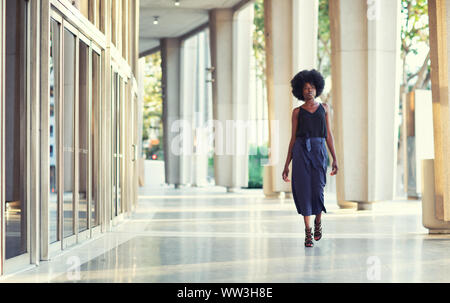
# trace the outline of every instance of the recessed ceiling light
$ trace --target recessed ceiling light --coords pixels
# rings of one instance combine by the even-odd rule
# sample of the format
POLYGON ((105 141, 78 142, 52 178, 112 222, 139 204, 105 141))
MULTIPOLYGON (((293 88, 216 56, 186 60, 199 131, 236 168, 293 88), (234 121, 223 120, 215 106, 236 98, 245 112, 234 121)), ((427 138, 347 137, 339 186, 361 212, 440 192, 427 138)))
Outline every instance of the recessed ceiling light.
POLYGON ((154 20, 153 23, 154 25, 158 25, 159 23, 159 16, 154 16, 154 20))

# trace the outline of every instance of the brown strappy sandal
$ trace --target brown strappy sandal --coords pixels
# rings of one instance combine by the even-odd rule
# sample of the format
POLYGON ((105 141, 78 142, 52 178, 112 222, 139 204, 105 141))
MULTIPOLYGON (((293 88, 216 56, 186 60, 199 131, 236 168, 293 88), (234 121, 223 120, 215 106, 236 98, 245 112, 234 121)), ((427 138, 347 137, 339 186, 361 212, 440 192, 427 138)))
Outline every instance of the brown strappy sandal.
POLYGON ((305 227, 305 235, 306 233, 305 240, 305 247, 313 247, 314 245, 313 241, 312 240, 312 228, 306 229, 305 227))
POLYGON ((318 223, 317 224, 315 220, 314 223, 315 223, 314 230, 314 239, 315 241, 319 241, 321 239, 322 235, 322 230, 321 221, 318 223))

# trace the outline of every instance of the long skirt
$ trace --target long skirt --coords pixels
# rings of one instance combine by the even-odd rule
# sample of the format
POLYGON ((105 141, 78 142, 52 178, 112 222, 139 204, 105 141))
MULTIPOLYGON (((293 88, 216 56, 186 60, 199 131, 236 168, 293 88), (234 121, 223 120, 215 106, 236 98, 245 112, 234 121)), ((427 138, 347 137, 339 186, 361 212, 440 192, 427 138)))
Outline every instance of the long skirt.
POLYGON ((326 183, 327 161, 327 152, 325 142, 325 138, 319 137, 297 137, 293 147, 292 164, 292 170, 291 181, 293 197, 298 213, 304 216, 317 215, 324 211, 326 214, 326 209, 324 205, 324 194, 323 190, 326 183))

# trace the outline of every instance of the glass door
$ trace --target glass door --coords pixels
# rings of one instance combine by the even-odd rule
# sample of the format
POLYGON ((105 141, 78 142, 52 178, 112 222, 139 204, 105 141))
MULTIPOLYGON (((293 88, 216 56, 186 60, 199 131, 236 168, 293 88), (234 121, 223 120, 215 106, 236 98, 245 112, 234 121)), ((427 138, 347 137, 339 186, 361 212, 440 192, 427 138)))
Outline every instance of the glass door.
MULTIPOLYGON (((4 120, 4 89, 5 85, 4 80, 4 63, 5 55, 3 51, 0 51, 0 119, 4 120)), ((0 205, 0 262, 0 275, 4 274, 3 273, 4 263, 4 211, 3 205, 0 205)), ((0 1, 0 49, 3 50, 4 32, 4 28, 3 23, 5 14, 3 1, 0 1)), ((4 187, 3 182, 4 181, 0 180, 0 203, 3 203, 4 199, 3 197, 4 193, 4 187)), ((3 166, 4 164, 3 157, 0 152, 0 172, 3 172, 3 166)), ((3 150, 4 140, 0 138, 0 150, 3 150)), ((4 128, 2 123, 0 126, 0 133, 3 133, 4 128)))
POLYGON ((88 229, 88 212, 89 174, 88 164, 89 138, 89 67, 89 48, 88 44, 80 39, 79 42, 79 89, 78 112, 78 183, 78 232, 81 233, 88 229))
POLYGON ((90 188, 90 227, 94 228, 100 225, 99 187, 99 169, 100 157, 99 150, 97 143, 100 139, 100 112, 101 90, 100 82, 101 64, 101 51, 93 45, 91 63, 92 61, 91 78, 91 97, 90 110, 91 108, 90 117, 90 123, 91 127, 90 132, 90 181, 91 179, 90 188))
POLYGON ((30 69, 29 50, 30 44, 29 27, 30 11, 29 2, 24 0, 7 0, 3 2, 6 11, 5 30, 5 66, 4 117, 4 151, 3 158, 5 178, 3 182, 4 192, 3 205, 4 213, 4 227, 3 250, 2 254, 5 260, 4 274, 13 271, 30 263, 30 220, 29 215, 30 203, 30 104, 29 99, 30 69))
POLYGON ((111 174, 112 182, 112 202, 111 213, 111 219, 117 216, 117 161, 117 114, 117 105, 116 107, 118 96, 118 73, 112 70, 112 91, 111 98, 112 96, 111 105, 111 135, 112 151, 111 166, 112 170, 111 174))
MULTIPOLYGON (((49 94, 48 106, 49 110, 48 120, 49 132, 47 143, 49 147, 48 168, 48 183, 44 182, 45 193, 43 197, 43 211, 48 210, 43 218, 43 224, 48 226, 48 233, 42 232, 43 236, 48 238, 49 249, 43 248, 42 253, 45 260, 58 251, 90 237, 90 224, 91 182, 92 178, 91 149, 95 144, 91 129, 92 113, 91 102, 98 102, 99 97, 92 93, 94 84, 97 95, 99 91, 99 57, 92 58, 91 41, 64 19, 53 10, 50 23, 49 94), (93 68, 94 63, 97 67, 93 68)), ((97 207, 95 205, 94 224, 98 225, 97 207)))
MULTIPOLYGON (((47 117, 49 126, 48 131, 48 149, 49 153, 48 162, 48 185, 46 193, 47 197, 43 196, 43 201, 47 200, 47 204, 48 240, 48 245, 61 241, 62 230, 60 229, 61 215, 59 199, 60 179, 60 162, 61 156, 59 152, 59 148, 61 140, 61 128, 60 130, 62 92, 61 83, 61 61, 62 57, 61 48, 62 37, 61 22, 51 17, 50 26, 50 37, 49 78, 49 86, 48 113, 47 117)), ((45 249, 43 254, 47 260, 48 250, 45 249)))
POLYGON ((138 126, 137 128, 138 122, 138 100, 137 96, 133 92, 132 103, 132 108, 131 113, 132 115, 130 123, 132 127, 132 152, 133 152, 132 156, 131 183, 131 210, 135 209, 137 201, 138 183, 137 160, 138 162, 138 126))
POLYGON ((90 228, 89 219, 89 209, 91 184, 90 163, 89 159, 90 153, 90 140, 91 130, 90 119, 91 107, 90 109, 92 84, 91 77, 91 52, 90 41, 80 33, 78 35, 78 70, 79 74, 78 78, 79 88, 79 92, 77 110, 78 115, 75 132, 78 140, 76 144, 78 147, 76 172, 78 173, 76 188, 77 188, 76 199, 77 212, 76 213, 76 221, 78 237, 78 241, 84 240, 90 236, 88 229, 90 228))
POLYGON ((124 120, 124 110, 123 105, 125 104, 124 91, 125 93, 123 77, 119 77, 119 87, 117 104, 117 111, 116 109, 117 117, 117 173, 116 171, 117 179, 117 208, 117 215, 123 214, 123 186, 124 182, 123 177, 124 166, 123 145, 123 136, 122 136, 124 120))
POLYGON ((113 72, 112 75, 112 112, 111 110, 112 117, 112 131, 111 133, 112 145, 112 214, 111 219, 119 216, 122 212, 122 183, 123 185, 122 177, 123 167, 122 138, 121 134, 123 121, 123 111, 122 107, 123 103, 123 81, 121 76, 117 72, 113 72))
POLYGON ((61 208, 62 212, 61 216, 63 223, 62 234, 62 239, 66 239, 68 245, 75 243, 74 239, 75 233, 75 153, 75 133, 74 135, 75 126, 76 84, 76 76, 77 43, 76 30, 63 21, 63 89, 62 112, 62 120, 60 124, 62 136, 61 140, 62 146, 62 166, 60 200, 63 203, 61 208))

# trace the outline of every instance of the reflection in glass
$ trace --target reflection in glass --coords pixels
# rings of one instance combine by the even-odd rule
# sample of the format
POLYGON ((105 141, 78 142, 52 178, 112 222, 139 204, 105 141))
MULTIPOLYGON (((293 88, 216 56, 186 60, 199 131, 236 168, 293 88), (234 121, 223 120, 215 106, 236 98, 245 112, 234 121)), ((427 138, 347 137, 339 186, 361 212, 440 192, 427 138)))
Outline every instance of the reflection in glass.
POLYGON ((116 111, 117 117, 116 129, 117 135, 117 150, 116 152, 118 156, 117 159, 117 211, 117 215, 122 213, 121 200, 122 192, 121 194, 122 189, 121 182, 122 169, 121 140, 121 134, 122 116, 123 110, 122 112, 121 106, 123 98, 123 91, 122 87, 123 83, 122 78, 119 78, 119 85, 118 90, 119 90, 118 94, 119 98, 117 100, 117 107, 116 111))
POLYGON ((27 57, 26 46, 27 37, 26 28, 27 21, 26 16, 27 5, 25 1, 6 0, 6 64, 4 121, 5 159, 5 180, 5 227, 6 231, 5 244, 5 257, 8 259, 27 253, 27 147, 27 141, 29 114, 27 109, 26 80, 27 57))
POLYGON ((50 69, 49 73, 50 91, 50 105, 49 122, 51 130, 53 130, 53 136, 49 136, 50 153, 49 166, 49 198, 48 202, 49 220, 49 243, 53 243, 59 240, 59 215, 57 170, 58 152, 57 146, 59 141, 58 136, 59 132, 58 125, 55 118, 59 117, 58 111, 60 106, 59 99, 60 85, 59 80, 60 66, 59 68, 60 51, 59 47, 60 43, 60 28, 58 23, 53 19, 51 20, 50 39, 50 56, 49 61, 50 69))
POLYGON ((92 164, 91 169, 92 182, 91 197, 91 226, 94 227, 99 225, 98 202, 97 184, 98 173, 98 169, 97 171, 99 161, 96 147, 96 143, 98 139, 98 129, 99 125, 96 117, 97 109, 99 105, 100 97, 100 55, 93 51, 92 64, 92 94, 91 117, 91 160, 92 164))
POLYGON ((89 87, 88 89, 89 81, 88 71, 89 63, 89 48, 84 42, 80 40, 79 47, 79 128, 79 188, 78 193, 79 209, 78 214, 79 232, 87 230, 88 226, 88 183, 89 178, 88 171, 88 148, 89 124, 88 107, 89 87))
POLYGON ((64 31, 64 89, 63 120, 63 175, 64 189, 63 193, 64 229, 63 227, 64 237, 70 236, 74 234, 74 201, 73 197, 74 185, 74 113, 75 81, 75 49, 76 51, 75 36, 66 29, 64 31))
POLYGON ((111 12, 112 10, 112 22, 110 22, 111 37, 111 41, 115 46, 116 44, 116 37, 117 33, 116 22, 117 22, 116 18, 117 14, 116 13, 117 9, 117 5, 116 1, 112 1, 111 6, 112 4, 111 12))
POLYGON ((113 211, 114 217, 122 213, 121 208, 121 177, 122 169, 121 140, 121 136, 120 132, 121 130, 122 116, 121 103, 122 105, 123 91, 122 86, 123 82, 121 77, 115 72, 113 79, 113 88, 112 111, 112 148, 113 146, 112 154, 113 152, 112 161, 112 174, 113 194, 112 199, 113 207, 113 211))
MULTIPOLYGON (((135 150, 135 157, 132 157, 135 159, 133 163, 133 169, 132 173, 133 177, 133 183, 132 181, 133 186, 132 193, 132 203, 133 207, 136 207, 137 201, 136 196, 136 190, 135 190, 138 183, 136 178, 138 174, 137 175, 137 170, 136 163, 137 165, 137 160, 136 155, 137 157, 137 153, 135 150)), ((138 106, 137 107, 138 101, 138 100, 136 96, 132 99, 134 99, 133 104, 133 114, 134 112, 133 119, 130 121, 135 121, 139 115, 138 106)), ((133 124, 132 122, 134 131, 133 132, 133 140, 135 147, 136 149, 137 147, 137 138, 138 140, 137 128, 134 123, 133 124)))
POLYGON ((113 72, 113 83, 112 87, 113 91, 112 96, 112 104, 111 109, 112 107, 112 135, 111 133, 112 139, 112 192, 113 216, 117 216, 117 205, 116 203, 117 199, 116 195, 117 191, 117 172, 116 174, 117 166, 117 116, 116 111, 117 111, 116 107, 118 96, 117 97, 118 74, 113 72))

